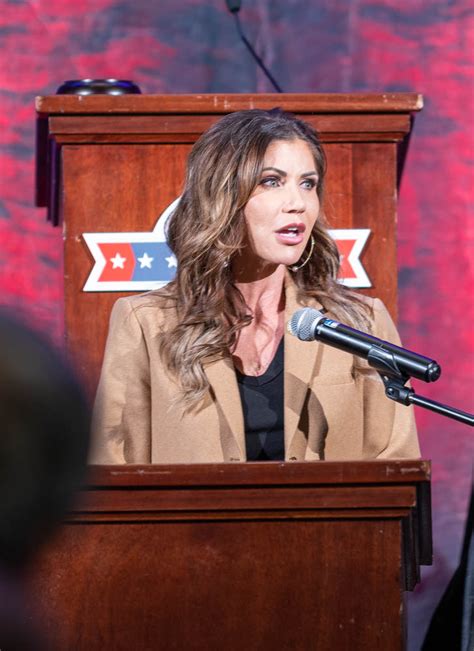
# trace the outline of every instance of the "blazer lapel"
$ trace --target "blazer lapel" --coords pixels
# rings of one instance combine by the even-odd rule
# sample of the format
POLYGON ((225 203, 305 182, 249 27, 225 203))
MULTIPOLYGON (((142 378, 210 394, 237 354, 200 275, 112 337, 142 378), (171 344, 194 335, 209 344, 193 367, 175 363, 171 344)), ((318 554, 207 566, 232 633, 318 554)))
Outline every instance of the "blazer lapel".
MULTIPOLYGON (((295 436, 307 393, 309 384, 313 374, 316 361, 320 352, 320 342, 303 342, 285 330, 284 345, 284 415, 285 453, 286 459, 299 460, 304 460, 307 444, 306 438, 300 433, 295 436)), ((303 307, 297 300, 297 288, 288 273, 285 289, 286 295, 285 319, 287 324, 295 311, 303 307)), ((323 307, 316 301, 312 301, 311 306, 317 309, 323 307)))
MULTIPOLYGON (((234 367, 230 357, 225 357, 208 363, 204 365, 204 370, 214 393, 217 404, 216 406, 219 412, 219 416, 223 416, 228 426, 228 431, 221 433, 224 439, 235 439, 235 443, 237 444, 239 457, 234 460, 246 461, 246 456, 245 435, 243 415, 240 396, 234 367)), ((236 448, 233 443, 229 449, 236 448)))
MULTIPOLYGON (((320 349, 319 342, 304 342, 285 331, 284 342, 284 421, 285 455, 287 459, 292 457, 300 460, 304 460, 307 442, 304 435, 295 436, 309 385, 320 349)), ((228 425, 229 431, 225 434, 234 440, 238 447, 241 461, 246 460, 245 434, 243 414, 234 366, 230 356, 204 364, 204 370, 211 386, 217 403, 216 407, 223 415, 228 425)), ((296 300, 297 288, 288 272, 285 285, 285 324, 289 320, 295 311, 303 306, 296 300)), ((312 301, 311 306, 321 310, 321 305, 316 301, 312 301)))

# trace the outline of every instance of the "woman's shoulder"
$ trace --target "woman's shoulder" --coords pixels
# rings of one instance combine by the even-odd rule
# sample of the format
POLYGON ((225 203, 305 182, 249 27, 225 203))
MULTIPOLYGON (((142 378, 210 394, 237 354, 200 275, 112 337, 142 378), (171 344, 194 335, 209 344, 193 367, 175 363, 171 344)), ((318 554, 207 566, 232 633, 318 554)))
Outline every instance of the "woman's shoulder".
POLYGON ((156 327, 162 328, 171 323, 175 323, 177 319, 176 308, 176 302, 166 293, 161 290, 154 290, 145 293, 119 298, 113 305, 111 316, 111 321, 124 320, 130 318, 134 319, 143 326, 150 322, 156 327))
POLYGON ((338 307, 343 309, 336 310, 328 306, 327 313, 328 317, 340 321, 345 321, 348 325, 367 332, 378 338, 391 341, 399 339, 397 329, 393 320, 387 308, 381 299, 349 290, 345 295, 345 301, 338 307), (351 305, 356 308, 359 318, 354 320, 352 312, 349 306, 351 305), (348 311, 347 318, 344 318, 344 311, 348 311))
POLYGON ((383 301, 379 298, 365 295, 357 293, 356 295, 360 301, 361 301, 366 305, 373 320, 383 319, 387 318, 391 319, 389 312, 383 301))
POLYGON ((399 336, 394 322, 387 308, 381 299, 357 293, 358 294, 354 294, 358 300, 367 306, 368 313, 368 317, 371 323, 371 329, 374 336, 391 341, 394 339, 398 340, 399 336))

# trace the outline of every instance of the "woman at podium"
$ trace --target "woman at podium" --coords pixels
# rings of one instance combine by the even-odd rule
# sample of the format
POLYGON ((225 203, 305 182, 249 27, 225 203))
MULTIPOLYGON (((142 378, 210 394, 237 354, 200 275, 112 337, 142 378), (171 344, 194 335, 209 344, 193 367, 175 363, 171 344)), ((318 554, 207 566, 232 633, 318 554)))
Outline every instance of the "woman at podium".
POLYGON ((325 156, 315 131, 306 123, 277 109, 268 112, 257 109, 232 113, 215 124, 195 144, 189 158, 184 191, 168 226, 168 242, 177 260, 177 277, 163 289, 117 300, 113 309, 96 401, 92 463, 192 463, 267 460, 345 460, 419 457, 413 410, 385 398, 383 382, 366 361, 321 343, 301 341, 286 331, 286 324, 296 310, 308 305, 324 312, 327 316, 397 344, 400 338, 383 303, 352 292, 338 282, 339 257, 336 245, 327 232, 322 207, 325 167, 325 156))

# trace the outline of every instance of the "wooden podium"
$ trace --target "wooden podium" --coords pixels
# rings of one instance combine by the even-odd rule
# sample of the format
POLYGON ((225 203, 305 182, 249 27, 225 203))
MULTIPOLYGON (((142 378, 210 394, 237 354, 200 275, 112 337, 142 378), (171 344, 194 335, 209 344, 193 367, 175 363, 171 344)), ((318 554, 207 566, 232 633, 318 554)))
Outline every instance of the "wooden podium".
POLYGON ((38 118, 37 205, 46 206, 52 224, 62 223, 64 239, 65 311, 66 344, 93 395, 100 370, 111 306, 122 292, 83 292, 84 285, 94 265, 82 234, 93 232, 148 232, 153 230, 159 216, 181 193, 186 159, 192 145, 203 132, 226 113, 243 109, 280 107, 296 114, 312 124, 319 131, 328 159, 327 186, 323 209, 333 229, 369 228, 370 234, 361 259, 373 286, 366 293, 384 300, 395 321, 397 313, 396 214, 397 180, 414 113, 422 108, 421 96, 413 93, 392 94, 303 94, 107 96, 57 96, 37 98, 38 118))
MULTIPOLYGON (((188 466, 117 466, 91 469, 88 485, 53 543, 45 549, 32 574, 32 590, 53 649, 62 650, 125 650, 314 651, 400 650, 404 648, 403 590, 411 590, 419 578, 419 565, 431 563, 431 535, 429 493, 429 463, 420 461, 382 462, 253 463, 188 466)), ((65 340, 92 395, 96 387, 112 303, 124 293, 82 291, 93 264, 83 233, 152 231, 159 216, 181 192, 186 158, 197 137, 224 114, 239 109, 281 107, 312 123, 319 132, 329 161, 324 210, 332 228, 369 228, 371 234, 361 258, 373 285, 366 293, 382 298, 396 319, 396 203, 397 179, 414 112, 422 108, 421 98, 414 94, 344 95, 227 95, 95 97, 58 96, 38 98, 37 205, 46 206, 52 224, 64 224, 65 340)))
POLYGON ((431 538, 429 494, 429 463, 420 461, 374 462, 265 463, 165 466, 113 466, 92 468, 88 486, 58 536, 36 565, 32 588, 39 601, 40 617, 51 644, 57 651, 149 650, 264 651, 401 651, 405 646, 403 590, 412 590, 419 577, 419 563, 431 563, 431 538))

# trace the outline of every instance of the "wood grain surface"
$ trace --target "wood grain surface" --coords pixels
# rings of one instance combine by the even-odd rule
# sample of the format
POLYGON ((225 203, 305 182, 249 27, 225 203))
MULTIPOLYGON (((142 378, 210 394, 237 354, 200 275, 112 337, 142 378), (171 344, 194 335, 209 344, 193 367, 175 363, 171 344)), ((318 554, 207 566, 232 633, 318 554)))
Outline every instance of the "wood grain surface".
POLYGON ((132 649, 287 650, 401 650, 404 646, 403 590, 415 587, 421 558, 430 550, 430 536, 421 536, 423 515, 430 507, 419 488, 429 483, 428 462, 402 462, 286 464, 274 463, 161 466, 92 467, 87 490, 83 491, 65 524, 38 560, 29 578, 34 603, 53 648, 60 650, 132 649))
POLYGON ((232 94, 180 94, 132 95, 111 97, 103 95, 87 96, 56 95, 36 98, 36 112, 49 114, 94 113, 151 113, 155 114, 166 113, 175 114, 224 113, 256 107, 267 109, 285 105, 289 111, 305 113, 346 113, 369 112, 404 113, 421 110, 423 106, 423 97, 417 93, 406 93, 287 93, 283 94, 269 93, 248 94, 244 93, 232 94))

